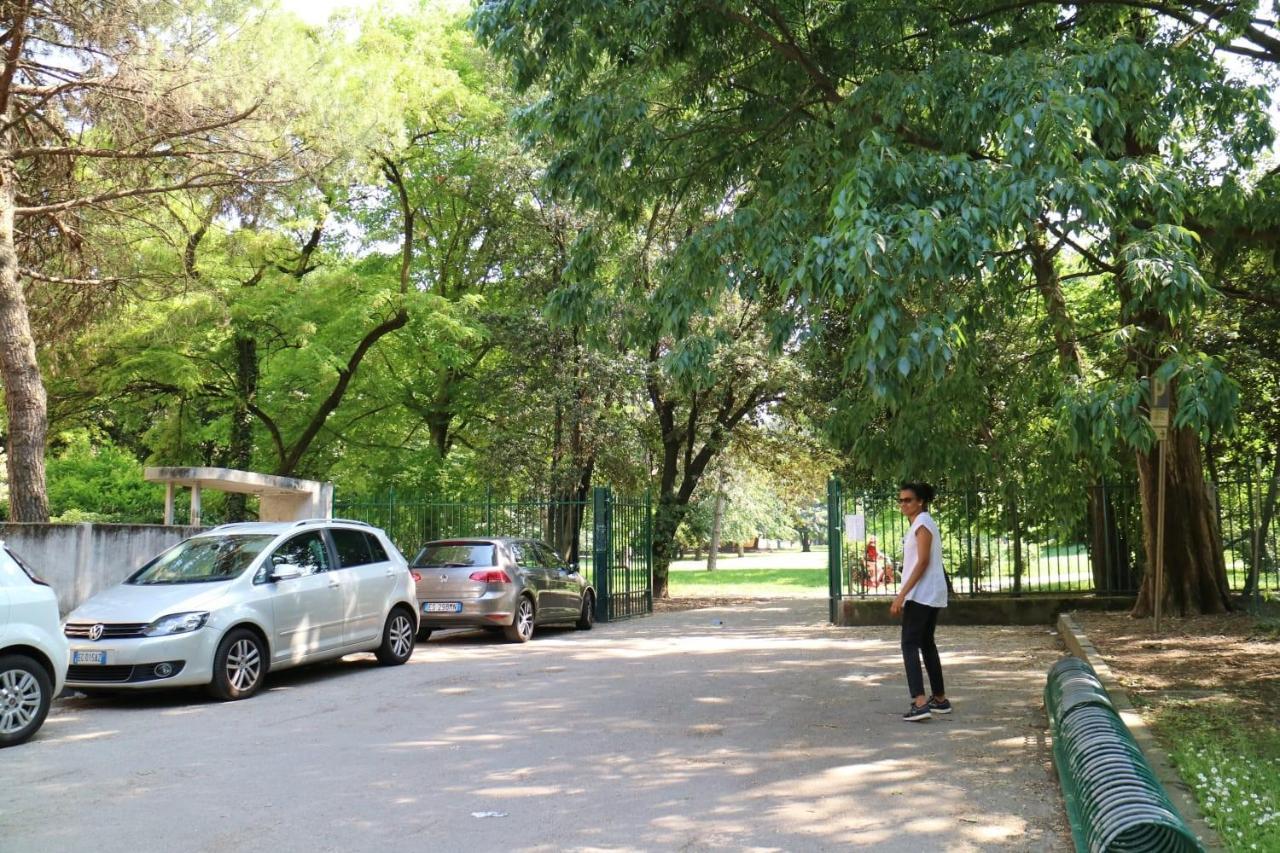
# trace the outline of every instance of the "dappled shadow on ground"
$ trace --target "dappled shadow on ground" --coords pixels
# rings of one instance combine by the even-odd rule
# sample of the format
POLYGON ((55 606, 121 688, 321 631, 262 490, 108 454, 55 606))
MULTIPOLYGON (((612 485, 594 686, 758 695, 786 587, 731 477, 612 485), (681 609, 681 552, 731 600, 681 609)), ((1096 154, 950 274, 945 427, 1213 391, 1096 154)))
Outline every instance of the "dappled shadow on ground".
POLYGON ((1107 661, 1122 684, 1148 702, 1159 698, 1231 700, 1236 703, 1233 714, 1246 714, 1273 726, 1274 710, 1280 702, 1280 674, 1276 663, 1280 658, 1280 635, 1272 623, 1259 623, 1246 613, 1167 618, 1159 635, 1154 634, 1152 619, 1136 619, 1122 613, 1075 613, 1076 620, 1107 661))
MULTIPOLYGON (((642 849, 704 848, 815 849, 843 845, 909 849, 1064 849, 1065 831, 1050 771, 1044 719, 1037 699, 1046 668, 1057 655, 1047 631, 1020 629, 953 629, 945 661, 959 713, 916 727, 897 720, 906 698, 895 629, 837 629, 820 622, 821 609, 713 607, 680 614, 678 619, 639 621, 585 635, 543 636, 540 648, 559 662, 524 676, 548 677, 509 696, 495 690, 489 708, 452 715, 428 740, 407 739, 383 745, 389 751, 438 753, 466 745, 459 774, 445 782, 445 791, 497 812, 606 808, 607 822, 576 828, 570 848, 608 847, 622 832, 642 849), (513 768, 493 769, 493 759, 526 738, 571 742, 578 736, 591 739, 565 754, 513 768), (494 717, 527 719, 518 734, 490 732, 494 717), (590 781, 583 780, 583 761, 590 763, 590 781)), ((435 638, 424 652, 442 661, 481 645, 491 646, 489 663, 525 652, 473 635, 435 638)), ((436 689, 441 696, 483 687, 457 683, 436 689)))
POLYGON ((51 722, 51 736, 13 764, 20 787, 10 815, 44 828, 27 849, 47 849, 82 838, 92 824, 99 853, 120 849, 149 813, 167 813, 171 840, 199 837, 195 850, 267 849, 372 850, 399 843, 424 849, 513 850, 820 850, 851 846, 883 850, 1065 850, 1067 835, 1048 761, 1039 696, 1046 668, 1058 654, 1046 630, 948 627, 940 639, 956 715, 915 726, 898 720, 907 700, 895 628, 842 629, 825 624, 825 602, 790 602, 686 611, 602 626, 590 632, 542 628, 530 644, 514 645, 483 631, 444 631, 419 648, 407 666, 384 670, 365 655, 273 675, 266 693, 248 702, 221 704, 187 693, 64 703, 51 722), (238 811, 244 801, 270 810, 266 824, 238 811), (86 807, 52 822, 56 803, 75 801, 86 807), (96 740, 74 740, 96 730, 96 740))

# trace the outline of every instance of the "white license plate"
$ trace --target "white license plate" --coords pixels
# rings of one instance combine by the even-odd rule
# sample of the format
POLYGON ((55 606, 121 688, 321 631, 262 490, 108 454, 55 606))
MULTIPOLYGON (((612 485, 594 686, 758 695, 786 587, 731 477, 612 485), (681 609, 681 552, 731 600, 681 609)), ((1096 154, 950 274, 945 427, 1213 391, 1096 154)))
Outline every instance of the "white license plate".
POLYGON ((107 651, 74 651, 72 657, 72 664, 82 664, 107 665, 107 651))
POLYGON ((424 602, 421 610, 425 613, 434 613, 438 612, 445 613, 457 613, 462 611, 462 606, 461 602, 424 602))

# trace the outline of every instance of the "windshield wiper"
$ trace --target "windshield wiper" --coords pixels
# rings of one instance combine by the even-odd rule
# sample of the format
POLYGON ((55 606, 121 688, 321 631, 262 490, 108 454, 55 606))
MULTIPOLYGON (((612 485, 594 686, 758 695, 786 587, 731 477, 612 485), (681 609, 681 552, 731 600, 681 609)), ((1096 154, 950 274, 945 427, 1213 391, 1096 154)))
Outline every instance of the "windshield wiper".
POLYGON ((427 563, 416 565, 413 568, 449 568, 470 567, 473 563, 463 562, 449 562, 427 563))

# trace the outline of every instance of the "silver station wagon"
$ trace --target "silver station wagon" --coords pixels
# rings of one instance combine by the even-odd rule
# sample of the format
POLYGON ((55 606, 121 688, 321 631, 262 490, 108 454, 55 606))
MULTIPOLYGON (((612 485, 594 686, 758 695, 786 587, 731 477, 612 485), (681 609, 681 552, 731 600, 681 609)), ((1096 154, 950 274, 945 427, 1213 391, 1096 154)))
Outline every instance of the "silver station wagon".
POLYGON ((268 671, 364 651, 373 651, 382 664, 402 664, 412 655, 418 619, 411 577, 404 558, 382 531, 359 522, 319 521, 229 524, 192 536, 150 561, 121 584, 95 595, 69 615, 63 629, 71 645, 67 685, 85 691, 204 685, 219 699, 249 698, 261 688, 268 671))
POLYGON ((571 624, 585 631, 594 624, 595 591, 575 566, 568 565, 551 547, 537 540, 510 538, 468 538, 433 541, 424 546, 410 565, 420 609, 420 640, 426 640, 433 629, 479 626, 502 631, 509 641, 523 643, 531 639, 536 625, 571 624))

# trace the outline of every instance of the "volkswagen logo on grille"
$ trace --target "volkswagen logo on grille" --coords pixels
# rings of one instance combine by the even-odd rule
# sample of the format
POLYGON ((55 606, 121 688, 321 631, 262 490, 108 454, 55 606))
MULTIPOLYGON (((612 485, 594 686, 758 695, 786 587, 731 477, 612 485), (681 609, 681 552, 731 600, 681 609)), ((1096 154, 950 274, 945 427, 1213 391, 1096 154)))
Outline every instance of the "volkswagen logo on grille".
POLYGON ((103 624, 99 623, 94 625, 89 632, 89 639, 95 641, 100 640, 104 632, 105 628, 103 624))

